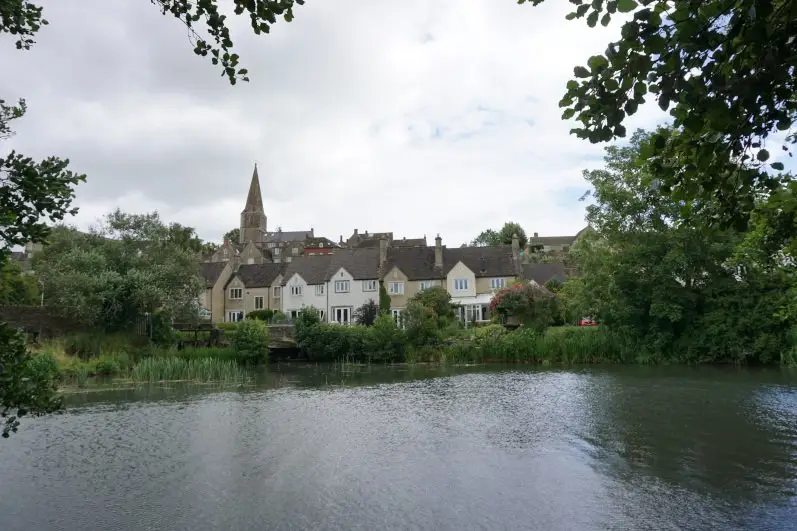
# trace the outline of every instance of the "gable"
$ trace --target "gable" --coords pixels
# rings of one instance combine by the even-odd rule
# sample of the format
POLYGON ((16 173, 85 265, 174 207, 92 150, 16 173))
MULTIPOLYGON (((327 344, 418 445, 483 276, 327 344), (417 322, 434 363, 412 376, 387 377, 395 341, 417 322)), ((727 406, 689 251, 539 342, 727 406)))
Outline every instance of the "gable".
POLYGON ((394 280, 405 281, 409 280, 408 276, 397 266, 393 266, 384 276, 384 280, 394 280))
POLYGON ((334 274, 330 276, 330 281, 339 280, 353 280, 353 276, 343 267, 339 267, 334 273, 334 274))
POLYGON ((451 269, 447 274, 447 278, 451 279, 456 278, 475 278, 475 273, 467 266, 461 261, 458 261, 451 269))

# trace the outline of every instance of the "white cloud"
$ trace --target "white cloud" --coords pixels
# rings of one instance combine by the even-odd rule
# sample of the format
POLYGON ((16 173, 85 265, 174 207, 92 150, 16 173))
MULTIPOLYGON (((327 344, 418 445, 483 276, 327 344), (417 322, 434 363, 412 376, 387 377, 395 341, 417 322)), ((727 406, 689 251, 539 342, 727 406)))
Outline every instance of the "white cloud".
MULTIPOLYGON (((57 154, 70 157, 76 170, 87 172, 89 181, 78 189, 79 224, 85 225, 117 205, 128 211, 158 210, 168 219, 197 227, 202 237, 217 240, 238 222, 254 160, 258 161, 269 225, 292 229, 311 227, 334 240, 356 228, 373 231, 392 230, 400 237, 441 234, 445 243, 458 246, 483 230, 512 220, 542 234, 571 234, 583 227, 583 204, 575 200, 586 187, 580 170, 596 166, 603 149, 571 136, 557 105, 573 67, 604 48, 620 27, 588 29, 583 21, 565 21, 570 4, 551 0, 539 7, 486 0, 327 0, 298 7, 294 23, 279 23, 268 36, 252 36, 246 19, 235 19, 234 38, 253 81, 231 88, 208 61, 194 57, 178 22, 162 16, 149 2, 124 3, 86 0, 79 6, 43 1, 50 25, 43 30, 33 52, 15 52, 6 38, 0 56, 16 83, 0 82, 0 95, 28 97, 30 110, 13 145, 35 156, 57 154)), ((651 126, 663 116, 646 108, 629 126, 651 126)))

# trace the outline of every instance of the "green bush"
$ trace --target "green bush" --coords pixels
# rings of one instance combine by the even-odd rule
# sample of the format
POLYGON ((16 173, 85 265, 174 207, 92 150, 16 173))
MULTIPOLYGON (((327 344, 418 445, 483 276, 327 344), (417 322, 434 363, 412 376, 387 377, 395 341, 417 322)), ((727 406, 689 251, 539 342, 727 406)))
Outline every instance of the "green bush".
POLYGON ((406 340, 404 331, 396 326, 394 319, 389 315, 380 315, 368 330, 366 341, 367 350, 372 359, 376 361, 393 362, 401 361, 403 359, 406 340))
POLYGON ((250 312, 246 315, 246 319, 254 320, 253 319, 269 322, 274 315, 274 311, 270 309, 260 309, 262 310, 257 310, 250 312))
POLYGON ((232 347, 241 361, 248 363, 258 363, 267 361, 268 357, 269 339, 269 333, 267 325, 263 321, 257 320, 245 320, 239 324, 232 342, 232 347))

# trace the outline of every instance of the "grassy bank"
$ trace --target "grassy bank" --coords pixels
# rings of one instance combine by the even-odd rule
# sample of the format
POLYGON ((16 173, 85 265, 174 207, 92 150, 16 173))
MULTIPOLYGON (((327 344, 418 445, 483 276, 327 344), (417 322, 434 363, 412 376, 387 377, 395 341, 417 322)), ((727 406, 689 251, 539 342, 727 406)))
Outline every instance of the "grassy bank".
POLYGON ((80 334, 43 342, 32 347, 38 363, 47 367, 55 367, 62 382, 83 386, 89 378, 100 377, 129 379, 137 381, 188 380, 205 382, 210 381, 228 381, 244 379, 245 371, 240 367, 256 365, 266 362, 268 357, 268 340, 267 331, 262 324, 255 323, 240 326, 229 346, 210 348, 194 347, 178 348, 174 345, 156 346, 150 344, 148 338, 126 334, 80 334))

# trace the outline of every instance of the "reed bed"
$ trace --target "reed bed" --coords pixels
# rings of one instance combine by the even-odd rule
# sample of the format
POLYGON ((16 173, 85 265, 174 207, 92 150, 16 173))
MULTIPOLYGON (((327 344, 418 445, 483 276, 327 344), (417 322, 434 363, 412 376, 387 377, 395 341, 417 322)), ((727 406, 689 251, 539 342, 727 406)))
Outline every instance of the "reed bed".
POLYGON ((159 357, 151 357, 141 361, 131 370, 131 377, 134 381, 145 382, 175 381, 214 382, 239 382, 247 379, 247 373, 238 366, 234 361, 211 358, 202 358, 186 359, 178 357, 163 358, 159 357))

